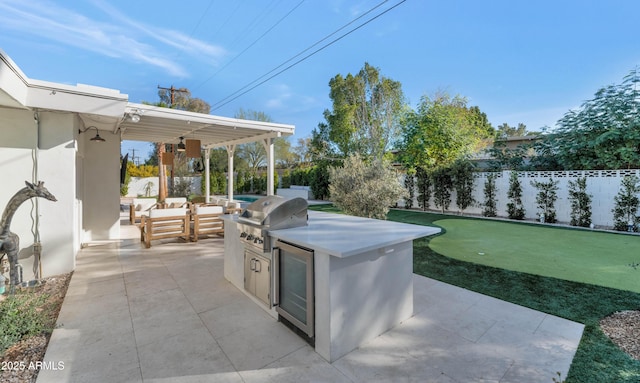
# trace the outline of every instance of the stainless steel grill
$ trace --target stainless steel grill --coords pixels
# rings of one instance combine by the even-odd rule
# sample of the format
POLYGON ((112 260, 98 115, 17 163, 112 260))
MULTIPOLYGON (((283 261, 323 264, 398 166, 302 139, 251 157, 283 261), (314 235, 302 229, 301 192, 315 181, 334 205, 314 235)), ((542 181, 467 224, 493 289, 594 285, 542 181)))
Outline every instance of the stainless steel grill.
POLYGON ((238 218, 241 233, 239 238, 243 239, 245 244, 253 247, 262 252, 271 252, 271 241, 267 232, 270 230, 283 229, 304 226, 308 224, 308 204, 306 200, 302 198, 286 198, 279 196, 268 196, 259 199, 252 203, 242 212, 238 218))

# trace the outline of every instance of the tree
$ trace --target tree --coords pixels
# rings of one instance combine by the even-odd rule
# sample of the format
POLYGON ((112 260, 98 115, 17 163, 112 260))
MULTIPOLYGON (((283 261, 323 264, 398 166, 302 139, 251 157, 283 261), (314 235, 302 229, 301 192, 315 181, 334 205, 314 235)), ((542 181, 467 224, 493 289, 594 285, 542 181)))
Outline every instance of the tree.
MULTIPOLYGON (((267 158, 267 154, 262 140, 239 145, 236 151, 239 157, 246 162, 252 176, 255 177, 259 168, 266 166, 267 158)), ((286 137, 278 137, 273 140, 274 148, 274 163, 282 168, 291 168, 297 161, 295 155, 291 150, 291 144, 286 137)), ((272 122, 271 117, 263 112, 251 110, 247 110, 240 108, 235 115, 235 118, 243 119, 266 122, 272 122)))
POLYGON ((460 211, 461 212, 467 209, 467 208, 475 203, 473 196, 473 191, 474 181, 473 174, 474 166, 469 160, 457 160, 451 168, 451 174, 454 188, 456 191, 456 204, 460 211))
POLYGON ((555 223, 556 221, 555 203, 557 199, 558 181, 554 181, 551 177, 545 182, 535 181, 531 181, 531 185, 537 188, 538 192, 536 196, 536 203, 541 212, 541 221, 549 223, 555 223))
POLYGON ((574 181, 569 181, 568 183, 569 187, 568 192, 571 205, 571 214, 570 212, 571 219, 570 224, 576 226, 589 227, 591 224, 591 204, 592 196, 586 192, 587 182, 587 177, 578 178, 574 181))
POLYGON ((332 101, 332 111, 325 110, 324 115, 327 122, 327 134, 328 142, 341 157, 356 153, 365 158, 370 158, 376 161, 380 161, 399 132, 400 120, 405 104, 404 96, 400 83, 380 75, 379 69, 365 63, 363 68, 355 75, 349 74, 345 77, 339 74, 330 80, 330 97, 332 101))
POLYGON ((292 149, 295 154, 298 164, 306 164, 312 161, 311 152, 311 136, 306 138, 298 138, 297 143, 292 149))
POLYGON ((554 155, 565 169, 607 169, 634 168, 640 166, 640 91, 638 87, 640 80, 638 69, 634 69, 624 78, 622 83, 606 86, 597 91, 594 98, 583 103, 580 108, 568 112, 558 121, 556 130, 544 136, 553 150, 554 155))
POLYGON ((637 213, 640 206, 640 198, 638 198, 638 193, 640 193, 640 180, 635 176, 625 176, 622 181, 620 189, 618 193, 614 198, 615 203, 614 208, 612 211, 614 215, 614 229, 620 231, 627 231, 631 225, 633 231, 638 222, 637 213))
POLYGON ((398 143, 402 161, 409 166, 427 168, 448 167, 457 160, 466 157, 479 149, 484 139, 494 135, 491 126, 486 120, 486 116, 476 107, 467 108, 467 100, 460 96, 451 97, 445 93, 441 93, 432 98, 426 96, 422 98, 417 110, 407 112, 405 116, 404 131, 398 143))
POLYGON ((293 168, 297 164, 299 163, 298 157, 294 151, 292 150, 291 143, 287 137, 280 137, 274 139, 274 145, 275 165, 280 168, 287 169, 293 168))
POLYGON ((172 87, 173 91, 170 89, 158 89, 158 95, 161 101, 158 106, 169 107, 175 109, 208 114, 210 113, 210 105, 205 101, 199 98, 195 98, 191 96, 191 92, 185 88, 176 89, 172 87))
POLYGON ((401 184, 395 171, 386 160, 367 162, 357 153, 346 158, 342 167, 333 167, 329 169, 330 181, 329 188, 334 204, 348 214, 370 218, 385 219, 390 207, 406 195, 406 191, 401 184))
POLYGON ((507 123, 503 123, 497 127, 496 134, 496 138, 517 137, 535 134, 534 132, 529 132, 527 129, 525 124, 520 123, 515 127, 510 127, 507 123))
POLYGON ((512 171, 510 175, 509 186, 507 197, 511 200, 507 204, 507 214, 510 219, 523 220, 525 216, 525 211, 524 206, 522 202, 522 187, 518 177, 518 172, 512 171))
POLYGON ((524 161, 528 147, 519 144, 516 148, 512 149, 507 148, 505 140, 496 138, 493 146, 488 151, 492 158, 489 162, 490 168, 496 171, 505 169, 512 170, 522 170, 524 166, 524 161))
POLYGON ((497 197, 496 188, 496 184, 495 180, 497 174, 493 173, 487 176, 484 187, 484 195, 485 199, 484 203, 483 216, 488 217, 497 217, 497 206, 496 201, 497 197))
POLYGON ((251 142, 239 145, 237 151, 239 157, 243 159, 247 164, 251 177, 255 177, 257 175, 259 168, 266 165, 266 152, 261 142, 251 142))
POLYGON ((436 207, 440 207, 443 214, 448 209, 451 202, 451 191, 453 184, 449 168, 441 167, 432 172, 433 190, 434 202, 436 207))
MULTIPOLYGON (((255 141, 257 142, 251 142, 239 145, 236 150, 238 157, 242 159, 247 165, 251 178, 257 177, 257 173, 259 168, 266 165, 267 157, 266 151, 262 142, 255 141)), ((272 118, 263 112, 251 110, 247 110, 240 108, 236 113, 234 117, 240 119, 268 122, 272 122, 272 118)))

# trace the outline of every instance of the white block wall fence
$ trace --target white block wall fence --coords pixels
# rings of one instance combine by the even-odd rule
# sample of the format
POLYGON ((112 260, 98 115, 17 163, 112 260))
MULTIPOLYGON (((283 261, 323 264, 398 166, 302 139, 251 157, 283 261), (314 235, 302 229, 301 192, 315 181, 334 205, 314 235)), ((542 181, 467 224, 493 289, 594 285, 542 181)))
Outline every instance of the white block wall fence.
MULTIPOLYGON (((536 202, 537 189, 531 185, 531 181, 546 182, 550 177, 555 181, 559 181, 557 193, 558 198, 555 204, 556 215, 559 223, 570 223, 571 204, 568 196, 569 182, 583 177, 587 177, 587 193, 592 196, 591 210, 593 223, 596 227, 609 228, 613 226, 613 219, 614 197, 618 194, 623 177, 630 175, 640 176, 640 169, 624 169, 622 170, 580 170, 558 171, 526 171, 518 172, 523 192, 522 199, 526 213, 525 218, 537 220, 539 213, 536 202)), ((509 186, 509 178, 511 171, 494 172, 496 176, 497 213, 499 217, 507 218, 507 193, 509 186)), ((482 215, 484 199, 484 186, 489 172, 476 172, 474 176, 474 183, 473 198, 477 201, 475 205, 466 209, 462 214, 482 215)), ((456 193, 453 189, 448 213, 460 213, 455 203, 456 193)), ((430 210, 437 210, 432 198, 430 202, 430 210)), ((416 196, 413 207, 418 208, 416 189, 416 196)), ((399 201, 398 205, 404 208, 404 201, 399 201)))
MULTIPOLYGON (((127 197, 135 197, 156 196, 158 195, 158 177, 131 177, 128 187, 127 197), (148 194, 146 193, 148 188, 148 194)), ((191 183, 191 193, 200 194, 201 192, 201 185, 202 177, 179 177, 191 183)), ((179 178, 175 176, 174 181, 178 182, 179 178)))

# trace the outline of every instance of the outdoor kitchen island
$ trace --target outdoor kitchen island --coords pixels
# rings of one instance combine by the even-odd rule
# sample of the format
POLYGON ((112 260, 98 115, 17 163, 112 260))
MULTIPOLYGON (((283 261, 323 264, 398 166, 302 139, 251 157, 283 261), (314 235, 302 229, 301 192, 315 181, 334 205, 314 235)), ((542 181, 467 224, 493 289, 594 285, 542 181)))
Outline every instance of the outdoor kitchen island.
MULTIPOLYGON (((308 211, 308 225, 268 232, 272 245, 277 248, 279 241, 313 251, 314 333, 315 351, 329 362, 333 362, 354 349, 392 328, 413 315, 413 240, 441 232, 437 228, 356 217, 347 215, 308 211)), ((225 277, 244 292, 244 258, 237 217, 227 216, 225 220, 225 277)), ((277 289, 280 284, 277 280, 272 280, 272 289, 277 289)), ((268 312, 275 312, 269 305, 263 306, 268 312)), ((278 279, 277 272, 272 274, 272 278, 278 279)))

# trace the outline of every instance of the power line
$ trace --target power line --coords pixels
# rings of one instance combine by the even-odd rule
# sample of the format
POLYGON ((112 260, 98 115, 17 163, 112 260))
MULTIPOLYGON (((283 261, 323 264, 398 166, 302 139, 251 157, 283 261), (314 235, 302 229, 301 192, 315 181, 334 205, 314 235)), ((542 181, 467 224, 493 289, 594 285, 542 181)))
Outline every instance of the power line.
POLYGON ((185 44, 185 45, 189 45, 190 44, 194 34, 199 27, 203 20, 206 15, 213 4, 215 0, 211 0, 208 5, 202 13, 198 21, 194 27, 185 44))
POLYGON ((370 9, 341 27, 330 34, 321 39, 302 51, 261 76, 242 87, 226 97, 217 102, 215 105, 217 105, 232 97, 247 88, 261 80, 263 78, 274 72, 285 65, 321 43, 345 28, 359 20, 383 5, 389 1, 385 0, 370 9))
MULTIPOLYGON (((406 1, 407 0, 403 0, 369 19, 335 39, 317 49, 309 54, 294 62, 290 65, 263 80, 264 81, 257 82, 260 80, 300 55, 310 49, 311 47, 306 49, 302 52, 275 68, 251 82, 214 104, 211 108, 212 111, 220 108, 224 106, 261 85, 265 83, 284 72, 288 70, 312 56, 337 42, 359 29, 394 9, 406 1)), ((330 36, 331 36, 337 32, 334 32, 320 41, 324 41, 330 36)), ((372 9, 374 9, 387 2, 388 0, 381 3, 372 9)), ((342 26, 338 31, 344 28, 342 26)), ((312 47, 318 44, 316 42, 312 47)), ((354 22, 353 21, 348 24, 348 25, 354 22)))
POLYGON ((238 43, 251 32, 259 25, 260 20, 266 17, 273 9, 274 3, 277 7, 276 0, 273 0, 261 11, 248 23, 244 29, 238 33, 235 40, 231 42, 230 47, 234 46, 238 43))
POLYGON ((232 63, 240 57, 270 32, 286 18, 298 8, 306 0, 302 0, 282 17, 273 25, 243 50, 237 55, 200 84, 194 89, 197 89, 201 87, 226 68, 232 63))

